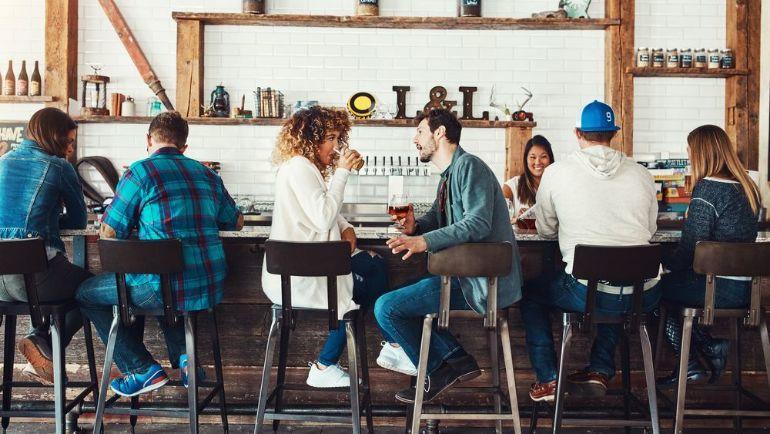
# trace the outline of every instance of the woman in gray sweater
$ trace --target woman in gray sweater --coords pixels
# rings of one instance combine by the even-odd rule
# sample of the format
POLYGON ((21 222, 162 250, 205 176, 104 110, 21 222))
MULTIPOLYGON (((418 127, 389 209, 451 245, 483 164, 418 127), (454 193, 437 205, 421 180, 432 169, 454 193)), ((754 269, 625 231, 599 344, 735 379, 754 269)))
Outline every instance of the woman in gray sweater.
MULTIPOLYGON (((697 241, 754 242, 757 235, 757 215, 759 207, 759 195, 757 186, 747 175, 726 132, 719 127, 711 125, 704 125, 693 130, 688 136, 688 153, 691 161, 693 188, 692 197, 679 245, 663 261, 664 267, 670 271, 661 278, 662 296, 665 301, 679 307, 703 307, 705 295, 705 276, 695 273, 692 268, 695 248, 697 241)), ((707 332, 696 325, 693 330, 693 345, 687 374, 689 382, 705 378, 706 372, 697 354, 702 356, 711 371, 709 382, 714 383, 723 372, 730 343, 723 339, 713 339, 707 332)), ((751 280, 747 277, 717 277, 715 303, 716 308, 746 307, 749 302, 751 280)), ((681 319, 672 314, 666 322, 666 340, 679 353, 682 333, 681 319)), ((657 381, 662 385, 675 385, 678 380, 678 368, 670 375, 657 381)))

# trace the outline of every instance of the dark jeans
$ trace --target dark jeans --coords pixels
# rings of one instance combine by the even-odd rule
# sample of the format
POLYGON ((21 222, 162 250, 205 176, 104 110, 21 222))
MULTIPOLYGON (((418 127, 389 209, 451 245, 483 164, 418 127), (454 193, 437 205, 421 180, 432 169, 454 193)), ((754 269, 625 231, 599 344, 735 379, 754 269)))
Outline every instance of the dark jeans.
MULTIPOLYGON (((697 274, 691 270, 667 273, 662 276, 660 284, 663 300, 679 307, 702 307, 704 304, 706 280, 705 276, 697 274)), ((715 308, 737 308, 746 307, 750 302, 751 281, 742 281, 720 278, 716 278, 715 308)))
MULTIPOLYGON (((65 302, 74 298, 77 289, 81 283, 93 275, 82 268, 70 263, 64 253, 60 253, 48 261, 48 267, 45 272, 36 274, 37 289, 40 302, 65 302)), ((27 298, 22 275, 0 276, 0 301, 9 302, 26 302, 27 298)), ((75 309, 66 315, 63 333, 64 347, 68 345, 74 335, 82 326, 82 318, 79 310, 75 309)), ((31 328, 30 333, 44 338, 51 345, 50 328, 46 327, 31 328)))
MULTIPOLYGON (((375 302, 380 296, 388 291, 388 278, 385 260, 379 256, 371 256, 367 251, 362 251, 351 257, 351 265, 354 283, 353 298, 356 303, 360 305, 360 309, 365 310, 373 306, 375 302)), ((336 364, 345 348, 346 344, 346 334, 344 324, 341 324, 337 330, 331 331, 318 357, 318 362, 328 366, 336 364)), ((385 340, 390 343, 391 339, 385 332, 381 330, 385 340)))
MULTIPOLYGON (((558 374, 552 332, 552 324, 549 313, 554 308, 572 312, 584 312, 588 288, 576 280, 573 276, 561 271, 553 274, 545 274, 534 280, 525 283, 524 296, 520 304, 522 319, 526 332, 526 344, 532 366, 540 383, 548 382, 556 379, 558 374)), ((590 355, 589 371, 602 373, 611 378, 615 375, 615 349, 622 330, 620 325, 599 324, 590 355)), ((598 292, 596 302, 597 313, 605 315, 616 315, 624 313, 632 308, 632 296, 598 292)), ((660 298, 660 284, 644 292, 643 300, 645 312, 657 308, 660 298)), ((632 289, 628 288, 629 294, 632 289)))
MULTIPOLYGON (((118 304, 116 280, 114 274, 102 274, 85 281, 78 290, 76 297, 82 311, 92 322, 102 341, 106 345, 111 324, 113 320, 113 306, 118 304)), ((143 343, 143 321, 137 321, 133 326, 126 328, 121 324, 118 330, 114 354, 114 361, 123 374, 138 373, 146 372, 156 362, 143 343)), ((158 317, 158 321, 165 338, 170 362, 173 367, 177 366, 180 356, 185 353, 185 342, 184 327, 181 323, 173 327, 169 327, 162 317, 158 317)), ((128 286, 130 300, 132 304, 138 308, 154 309, 163 307, 162 297, 158 288, 151 284, 128 286)))
MULTIPOLYGON (((438 313, 441 283, 439 276, 429 276, 411 285, 395 290, 380 297, 375 304, 374 313, 384 335, 389 336, 402 347, 414 365, 418 366, 423 321, 425 314, 438 313)), ((431 339, 427 369, 428 375, 439 368, 445 360, 463 355, 465 352, 453 335, 448 331, 437 330, 435 320, 431 339)), ((452 279, 450 310, 470 310, 470 306, 466 302, 457 279, 452 279)))

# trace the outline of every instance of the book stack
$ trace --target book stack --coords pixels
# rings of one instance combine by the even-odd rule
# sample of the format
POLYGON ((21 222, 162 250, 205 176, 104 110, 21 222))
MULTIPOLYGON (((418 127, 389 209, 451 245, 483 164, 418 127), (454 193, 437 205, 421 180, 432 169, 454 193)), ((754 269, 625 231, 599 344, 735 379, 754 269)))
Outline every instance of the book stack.
POLYGON ((268 118, 284 118, 284 109, 283 102, 284 98, 283 94, 279 91, 268 88, 263 89, 259 86, 254 93, 255 99, 255 117, 268 118))

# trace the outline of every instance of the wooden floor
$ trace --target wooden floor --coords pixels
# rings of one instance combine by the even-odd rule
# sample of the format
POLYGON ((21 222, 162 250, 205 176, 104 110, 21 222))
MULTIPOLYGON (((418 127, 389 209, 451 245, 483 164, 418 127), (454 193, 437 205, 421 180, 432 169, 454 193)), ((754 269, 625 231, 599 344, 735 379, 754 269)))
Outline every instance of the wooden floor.
MULTIPOLYGON (((350 434, 350 428, 341 427, 329 428, 309 427, 295 428, 282 426, 278 433, 283 434, 350 434)), ((174 425, 164 424, 144 425, 139 424, 134 434, 178 434, 186 432, 186 425, 174 425)), ((53 426, 45 424, 13 424, 9 427, 8 434, 35 434, 53 432, 53 426)), ((493 431, 485 429, 453 428, 442 428, 441 434, 485 434, 493 431)), ((566 434, 591 433, 609 434, 624 433, 624 430, 588 429, 569 429, 562 431, 566 434)), ((230 425, 230 434, 251 434, 253 430, 253 425, 230 425)), ((403 434, 403 428, 376 427, 376 434, 403 434)), ((212 434, 221 433, 221 427, 214 425, 201 425, 200 434, 212 434)), ((732 430, 696 430, 687 430, 688 434, 721 434, 733 432, 732 430)), ((130 433, 129 426, 110 425, 110 433, 121 434, 130 433)), ((746 429, 742 432, 747 434, 756 433, 769 433, 770 429, 746 429)), ((631 432, 643 433, 643 430, 635 430, 631 432)), ((544 433, 549 430, 545 429, 539 431, 544 433)))

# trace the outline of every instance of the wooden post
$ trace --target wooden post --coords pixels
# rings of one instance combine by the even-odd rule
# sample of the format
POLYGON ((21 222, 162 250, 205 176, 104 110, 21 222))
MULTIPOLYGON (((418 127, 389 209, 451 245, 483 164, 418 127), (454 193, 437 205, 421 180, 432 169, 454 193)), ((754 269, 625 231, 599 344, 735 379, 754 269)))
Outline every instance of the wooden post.
POLYGON ((760 73, 761 53, 761 36, 762 30, 761 23, 762 19, 761 0, 749 0, 748 27, 747 33, 748 37, 748 65, 749 70, 747 96, 748 94, 748 115, 747 168, 751 170, 759 170, 760 130, 760 97, 761 77, 760 73))
POLYGON ((204 25, 201 21, 180 19, 177 23, 177 87, 176 106, 178 111, 185 117, 199 117, 201 113, 201 106, 203 102, 203 83, 204 61, 203 57, 204 25))
POLYGON ((507 127, 505 132, 506 142, 506 156, 505 181, 517 175, 521 175, 524 171, 523 160, 523 154, 526 143, 532 136, 532 127, 507 127))
MULTIPOLYGON (((740 158, 744 165, 748 168, 750 164, 749 121, 748 102, 748 76, 733 76, 726 79, 725 94, 725 129, 736 147, 740 158)), ((735 57, 735 67, 746 69, 749 64, 749 44, 748 27, 749 1, 726 0, 727 4, 726 11, 726 24, 727 46, 733 50, 735 57)), ((755 169, 757 163, 755 159, 754 165, 755 169)))
POLYGON ((69 98, 77 99, 78 78, 77 74, 78 36, 78 0, 46 0, 45 30, 45 56, 44 89, 46 95, 52 96, 55 100, 45 105, 59 108, 66 112, 69 98))
POLYGON ((634 0, 606 0, 606 18, 620 20, 620 26, 609 26, 605 32, 605 102, 613 108, 621 130, 612 141, 612 148, 625 152, 629 156, 633 156, 633 126, 634 88, 633 75, 626 72, 627 68, 633 66, 634 54, 635 10, 634 0))

